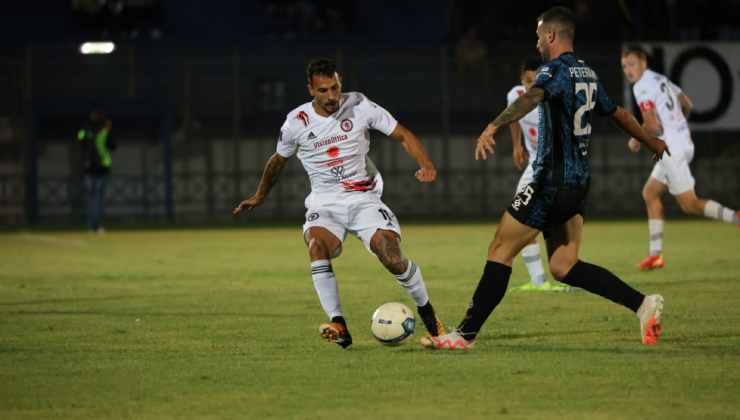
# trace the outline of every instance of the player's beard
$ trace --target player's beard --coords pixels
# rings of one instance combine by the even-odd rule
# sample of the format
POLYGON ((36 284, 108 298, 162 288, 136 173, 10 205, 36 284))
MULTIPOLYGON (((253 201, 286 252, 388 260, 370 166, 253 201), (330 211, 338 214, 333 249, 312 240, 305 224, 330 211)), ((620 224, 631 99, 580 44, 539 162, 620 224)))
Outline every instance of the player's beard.
POLYGON ((339 103, 336 101, 327 101, 322 107, 328 114, 332 114, 337 111, 339 107, 339 103))
POLYGON ((540 54, 543 61, 545 63, 550 61, 550 57, 549 50, 546 46, 544 46, 541 51, 540 54))

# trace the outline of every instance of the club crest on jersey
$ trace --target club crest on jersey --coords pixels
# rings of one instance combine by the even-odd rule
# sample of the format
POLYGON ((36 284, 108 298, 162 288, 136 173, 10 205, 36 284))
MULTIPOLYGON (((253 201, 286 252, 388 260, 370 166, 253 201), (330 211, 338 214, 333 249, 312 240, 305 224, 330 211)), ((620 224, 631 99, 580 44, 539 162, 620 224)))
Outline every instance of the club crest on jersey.
POLYGON ((303 122, 304 126, 306 126, 306 128, 309 124, 309 117, 307 113, 303 111, 300 111, 295 118, 303 122))
POLYGON ((340 124, 341 129, 345 132, 350 132, 353 128, 353 124, 351 120, 349 119, 343 119, 340 124))

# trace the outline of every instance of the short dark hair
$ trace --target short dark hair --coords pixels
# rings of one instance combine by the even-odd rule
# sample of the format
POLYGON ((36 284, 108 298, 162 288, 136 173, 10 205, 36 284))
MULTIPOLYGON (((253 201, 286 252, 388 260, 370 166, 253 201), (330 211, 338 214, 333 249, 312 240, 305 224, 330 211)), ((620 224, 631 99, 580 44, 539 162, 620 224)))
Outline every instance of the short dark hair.
POLYGON ((520 75, 528 71, 536 71, 542 64, 541 59, 536 57, 529 57, 521 62, 520 67, 520 75))
POLYGON ((574 40, 575 36, 576 23, 574 15, 572 11, 566 7, 562 6, 556 6, 546 11, 539 16, 537 20, 542 22, 544 24, 555 24, 559 27, 557 31, 559 36, 573 40, 574 40))
POLYGON ((628 55, 634 55, 638 57, 638 58, 647 62, 650 56, 648 52, 641 46, 636 44, 635 44, 625 46, 622 50, 622 56, 624 57, 628 55))
POLYGON ((306 70, 306 74, 308 82, 311 83, 313 75, 323 75, 329 77, 333 77, 337 70, 335 61, 327 58, 315 58, 310 61, 307 66, 306 70))

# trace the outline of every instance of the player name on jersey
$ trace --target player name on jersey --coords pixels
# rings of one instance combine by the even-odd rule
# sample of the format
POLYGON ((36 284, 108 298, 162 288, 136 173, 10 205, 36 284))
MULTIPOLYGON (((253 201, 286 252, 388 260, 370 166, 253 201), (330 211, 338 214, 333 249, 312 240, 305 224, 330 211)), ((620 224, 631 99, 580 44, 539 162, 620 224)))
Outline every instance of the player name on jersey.
POLYGON ((591 68, 585 67, 570 67, 569 69, 571 77, 578 78, 588 78, 592 79, 597 80, 598 78, 595 72, 591 68))

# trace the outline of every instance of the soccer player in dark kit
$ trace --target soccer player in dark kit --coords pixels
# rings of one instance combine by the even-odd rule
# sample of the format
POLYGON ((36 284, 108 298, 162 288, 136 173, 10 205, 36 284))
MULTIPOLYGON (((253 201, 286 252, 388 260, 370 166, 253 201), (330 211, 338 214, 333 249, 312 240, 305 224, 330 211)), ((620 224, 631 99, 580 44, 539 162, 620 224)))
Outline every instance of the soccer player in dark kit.
POLYGON ((546 240, 550 270, 554 278, 572 287, 579 287, 617 303, 636 313, 640 323, 642 344, 655 345, 661 332, 662 296, 656 294, 645 296, 602 267, 579 260, 578 255, 582 237, 584 207, 590 179, 589 150, 592 111, 611 118, 617 125, 652 151, 656 160, 669 153, 663 140, 647 135, 632 115, 611 101, 594 71, 574 53, 575 20, 570 9, 555 6, 537 19, 537 46, 545 64, 539 69, 533 86, 500 114, 480 135, 475 152, 476 159, 485 159, 494 152, 495 142, 494 137, 499 129, 518 120, 538 106, 540 111, 540 125, 537 156, 534 166, 533 182, 519 191, 502 217, 489 249, 485 269, 463 320, 455 330, 447 334, 423 339, 421 344, 432 349, 466 350, 474 345, 476 337, 486 320, 503 298, 507 289, 514 257, 542 231, 546 240))

